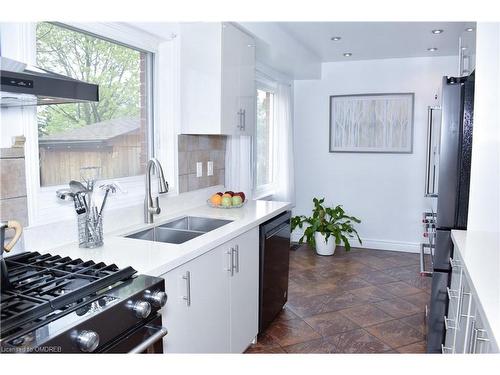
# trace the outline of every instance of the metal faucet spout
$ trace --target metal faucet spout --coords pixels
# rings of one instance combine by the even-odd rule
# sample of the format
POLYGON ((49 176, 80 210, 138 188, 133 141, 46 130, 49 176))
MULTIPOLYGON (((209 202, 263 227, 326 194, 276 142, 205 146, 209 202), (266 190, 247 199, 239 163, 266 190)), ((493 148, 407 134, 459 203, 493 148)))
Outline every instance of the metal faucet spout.
POLYGON ((159 197, 155 197, 154 202, 153 199, 151 189, 151 174, 153 167, 158 177, 159 185, 158 191, 160 195, 161 194, 168 192, 169 188, 168 184, 165 180, 163 170, 159 161, 155 158, 151 158, 148 162, 146 168, 146 182, 145 186, 146 190, 144 206, 144 215, 145 223, 153 223, 153 215, 158 215, 161 211, 159 203, 159 197))

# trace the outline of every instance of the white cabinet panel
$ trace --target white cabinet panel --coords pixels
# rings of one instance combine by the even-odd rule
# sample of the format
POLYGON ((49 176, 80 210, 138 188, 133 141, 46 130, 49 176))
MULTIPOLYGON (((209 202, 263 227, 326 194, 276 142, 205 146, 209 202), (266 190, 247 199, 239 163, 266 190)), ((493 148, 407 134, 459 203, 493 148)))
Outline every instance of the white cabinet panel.
POLYGON ((241 353, 246 349, 257 334, 258 330, 259 281, 259 229, 256 228, 238 237, 232 246, 234 250, 234 256, 235 270, 230 282, 230 342, 231 352, 236 353, 241 353))
POLYGON ((182 266, 173 270, 162 276, 165 280, 166 292, 168 296, 167 303, 161 310, 163 326, 168 329, 168 333, 163 340, 164 353, 181 353, 189 351, 190 339, 188 333, 188 324, 189 320, 188 315, 188 307, 184 298, 186 295, 186 281, 182 278, 188 268, 182 266))
POLYGON ((242 119, 241 119, 239 102, 240 92, 240 52, 241 48, 240 31, 230 24, 224 24, 222 31, 222 120, 222 132, 226 134, 236 134, 240 129, 242 119))
POLYGON ((190 23, 182 25, 181 32, 181 132, 185 134, 214 134, 237 135, 253 135, 255 125, 255 50, 253 38, 230 23, 190 23))
POLYGON ((189 308, 189 322, 190 352, 201 353, 229 353, 229 343, 228 339, 229 333, 229 307, 228 282, 229 274, 227 270, 225 252, 223 248, 217 248, 190 262, 190 285, 191 302, 189 308))
POLYGON ((257 227, 163 275, 166 283, 167 303, 162 310, 162 319, 169 332, 164 341, 164 352, 169 353, 242 353, 249 345, 258 332, 259 251, 259 228, 257 227))
POLYGON ((229 312, 228 273, 225 269, 224 259, 221 248, 217 248, 169 272, 163 276, 166 281, 166 290, 169 298, 162 312, 164 325, 170 331, 164 340, 164 351, 168 353, 229 353, 229 312))

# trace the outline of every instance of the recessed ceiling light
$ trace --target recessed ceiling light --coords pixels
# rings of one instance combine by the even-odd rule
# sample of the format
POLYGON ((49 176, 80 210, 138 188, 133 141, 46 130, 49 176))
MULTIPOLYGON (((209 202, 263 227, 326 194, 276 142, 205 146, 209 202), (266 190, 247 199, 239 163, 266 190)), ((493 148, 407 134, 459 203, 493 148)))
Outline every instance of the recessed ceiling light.
POLYGON ((440 29, 436 29, 432 30, 432 33, 435 34, 440 34, 444 32, 444 30, 440 29))
POLYGON ((343 53, 344 58, 345 57, 349 57, 352 56, 352 53, 343 53))
POLYGON ((470 27, 469 27, 465 29, 465 31, 470 32, 474 31, 474 28, 470 27))
POLYGON ((339 36, 333 36, 335 37, 331 37, 332 42, 333 41, 337 41, 341 40, 341 37, 339 36))
POLYGON ((431 47, 431 48, 426 49, 431 52, 437 51, 439 49, 435 47, 431 47))

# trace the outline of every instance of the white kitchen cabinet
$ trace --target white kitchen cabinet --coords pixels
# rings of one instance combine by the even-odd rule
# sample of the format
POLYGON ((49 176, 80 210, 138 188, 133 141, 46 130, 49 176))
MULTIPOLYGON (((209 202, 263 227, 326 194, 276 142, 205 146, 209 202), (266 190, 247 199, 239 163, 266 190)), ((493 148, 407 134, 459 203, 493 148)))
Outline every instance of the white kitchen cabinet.
POLYGON ((454 258, 450 260, 452 266, 451 283, 448 292, 449 304, 446 318, 446 331, 445 342, 443 346, 443 353, 454 353, 458 354, 469 353, 497 353, 498 349, 495 342, 491 337, 488 327, 482 316, 482 312, 479 303, 474 293, 471 283, 466 274, 465 266, 455 250, 454 258))
POLYGON ((254 135, 256 106, 255 97, 255 47, 253 38, 230 23, 199 23, 186 23, 181 26, 181 76, 180 80, 181 94, 181 133, 186 134, 254 135))
POLYGON ((259 227, 257 227, 163 275, 166 283, 167 303, 162 311, 163 323, 169 332, 164 341, 164 352, 169 353, 242 353, 257 334, 258 328, 259 253, 258 242, 259 227))
POLYGON ((233 251, 234 273, 230 280, 230 347, 232 353, 242 353, 256 336, 258 331, 259 284, 259 251, 258 247, 259 235, 259 231, 256 227, 255 229, 245 233, 237 238, 232 245, 233 251))
POLYGON ((228 274, 226 270, 225 257, 222 248, 217 248, 175 269, 164 276, 166 283, 166 290, 169 297, 163 311, 163 321, 169 332, 164 341, 164 350, 168 353, 185 353, 189 352, 200 353, 226 353, 230 350, 227 338, 229 334, 228 320, 229 294, 222 291, 227 290, 228 274))

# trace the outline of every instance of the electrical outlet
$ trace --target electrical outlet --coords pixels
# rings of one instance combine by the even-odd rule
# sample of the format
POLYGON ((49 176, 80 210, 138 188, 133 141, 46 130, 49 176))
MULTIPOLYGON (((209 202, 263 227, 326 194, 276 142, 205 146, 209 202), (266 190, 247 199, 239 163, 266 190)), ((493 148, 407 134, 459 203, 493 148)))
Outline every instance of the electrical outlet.
POLYGON ((196 177, 201 177, 203 176, 202 169, 202 162, 197 162, 196 165, 196 177))
POLYGON ((207 164, 207 176, 213 176, 213 161, 208 161, 207 164))

